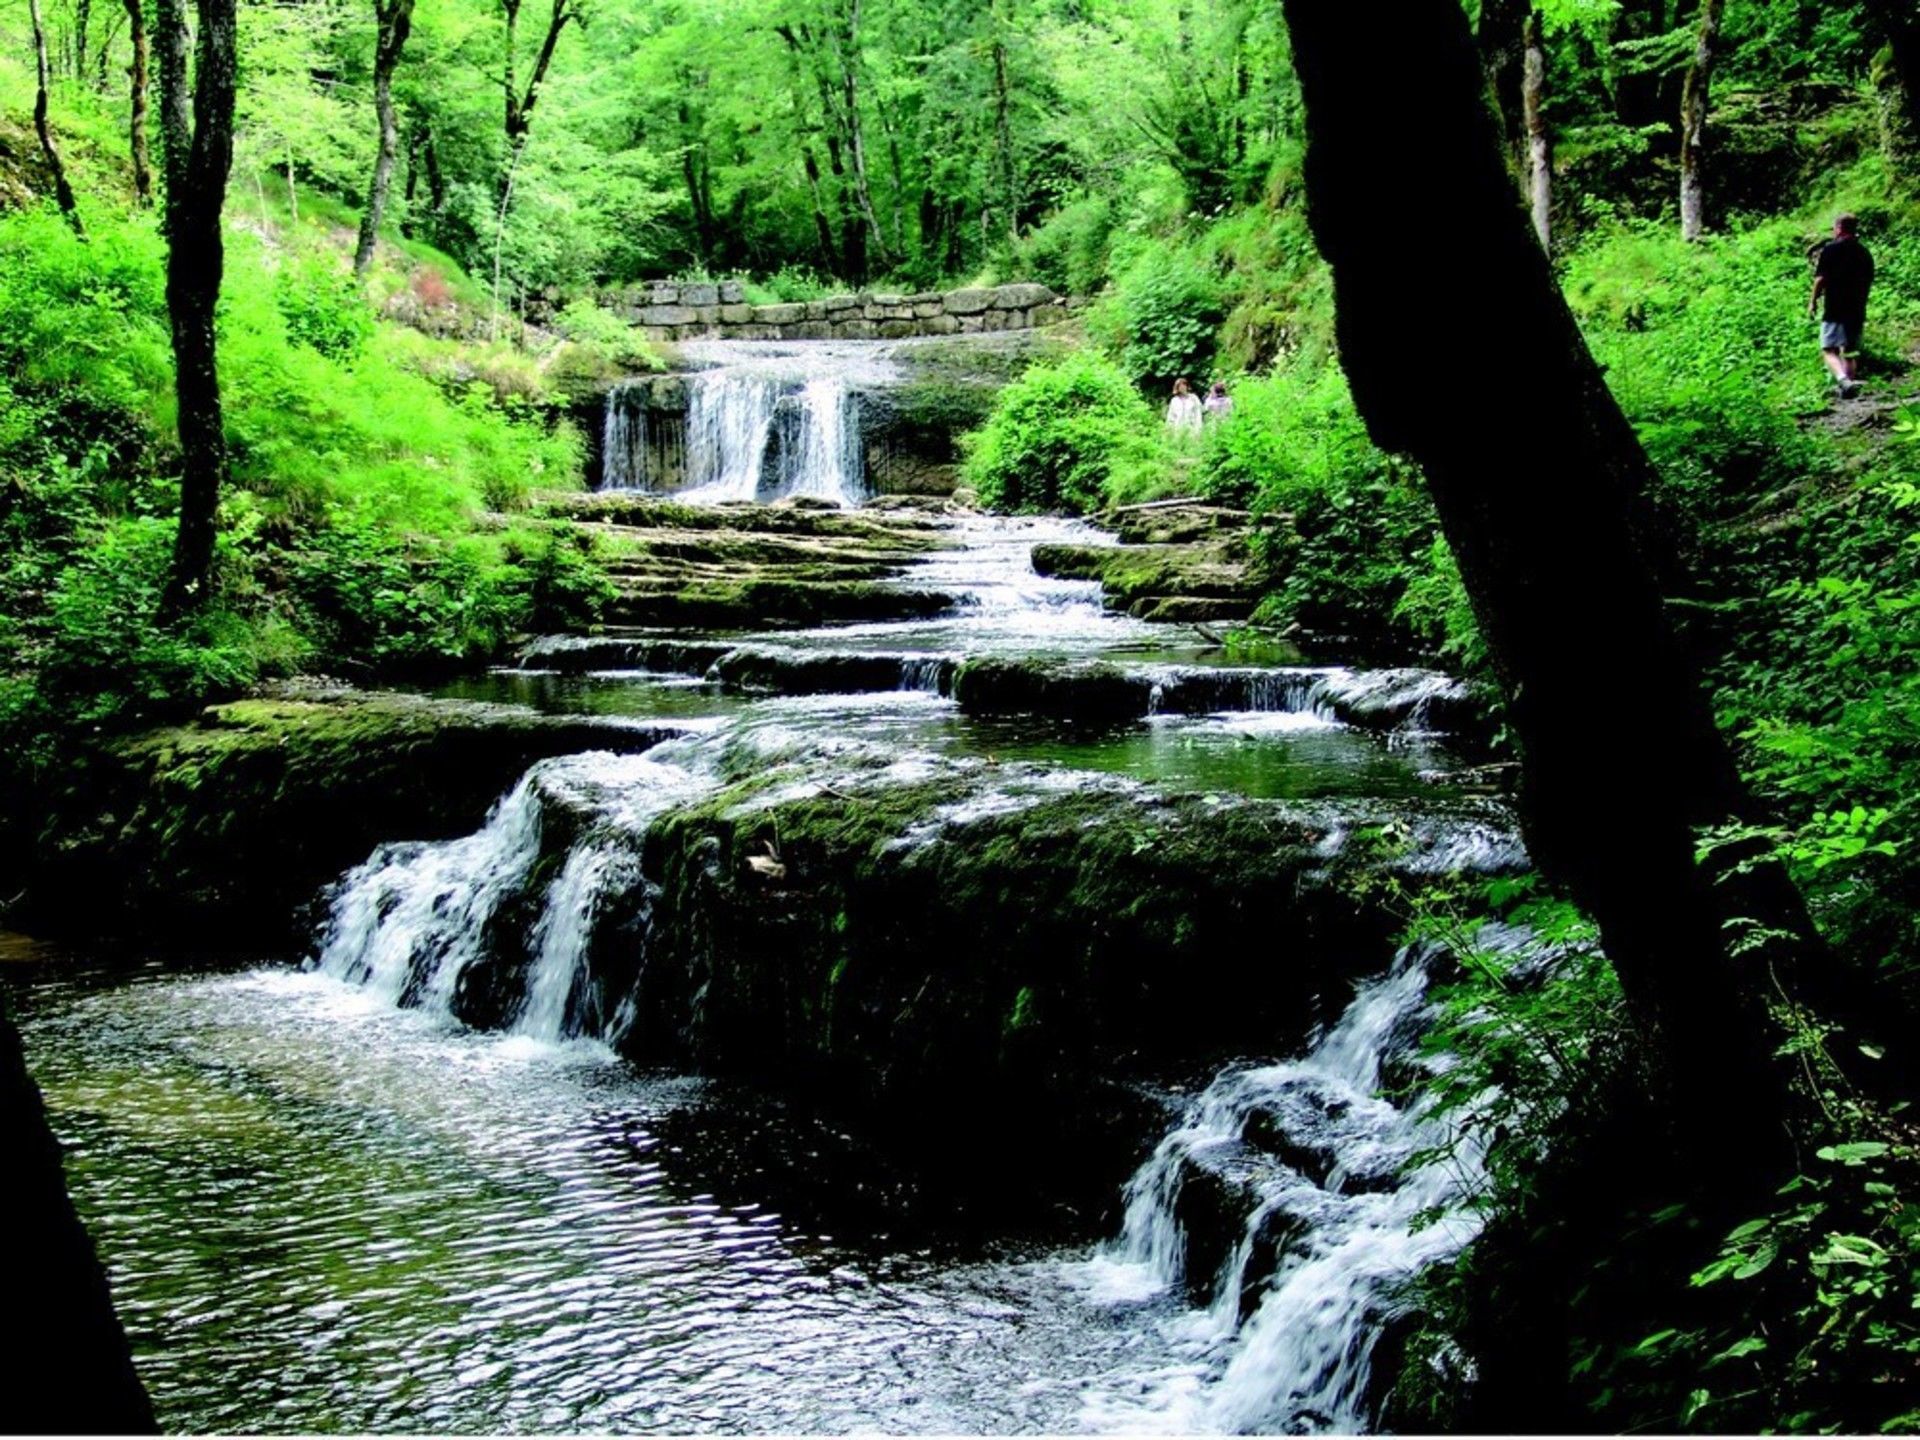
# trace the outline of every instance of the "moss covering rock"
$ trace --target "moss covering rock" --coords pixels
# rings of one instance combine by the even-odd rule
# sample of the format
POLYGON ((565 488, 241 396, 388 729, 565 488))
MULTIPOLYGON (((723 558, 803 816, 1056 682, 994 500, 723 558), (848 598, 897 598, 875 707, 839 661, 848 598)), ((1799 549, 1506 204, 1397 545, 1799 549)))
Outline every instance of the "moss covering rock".
POLYGON ((304 938, 303 910, 318 889, 385 840, 452 836, 475 828, 504 789, 538 758, 582 750, 639 751, 679 732, 673 726, 594 717, 547 716, 522 707, 318 686, 290 686, 262 696, 209 707, 187 723, 97 743, 52 775, 15 782, 34 827, 13 827, 10 847, 27 851, 19 910, 39 930, 107 931, 130 926, 203 946, 276 944, 304 938))

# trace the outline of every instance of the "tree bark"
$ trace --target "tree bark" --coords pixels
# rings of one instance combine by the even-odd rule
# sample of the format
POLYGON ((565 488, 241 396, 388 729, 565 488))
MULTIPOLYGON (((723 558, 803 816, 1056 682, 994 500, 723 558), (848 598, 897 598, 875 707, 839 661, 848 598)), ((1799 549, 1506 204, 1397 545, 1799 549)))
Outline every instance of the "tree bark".
POLYGON ((1499 121, 1504 148, 1517 171, 1521 168, 1527 133, 1522 98, 1525 55, 1525 25, 1532 8, 1528 0, 1481 0, 1476 38, 1489 92, 1499 121))
POLYGON ((1682 95, 1679 167, 1679 210, 1682 239, 1688 242, 1698 241, 1705 231, 1705 203, 1703 161, 1711 82, 1724 0, 1702 0, 1693 59, 1685 78, 1682 95))
POLYGON ((791 25, 775 26, 775 31, 787 48, 789 63, 789 76, 796 134, 809 193, 823 274, 843 274, 841 259, 823 194, 821 171, 817 155, 806 137, 816 129, 808 116, 805 94, 803 45, 797 29, 791 25))
POLYGON ((91 17, 91 0, 75 0, 74 27, 73 78, 83 85, 86 80, 86 68, 89 45, 89 33, 91 17))
POLYGON ((1800 899, 1776 865, 1719 875, 1695 861, 1696 828, 1749 817, 1751 807, 1692 665, 1670 623, 1637 532, 1652 471, 1634 432, 1613 399, 1512 196, 1463 11, 1450 0, 1402 6, 1390 31, 1369 8, 1283 0, 1306 110, 1309 219, 1334 275, 1338 340, 1357 406, 1376 442, 1419 461, 1510 704, 1523 761, 1522 818, 1534 860, 1598 922, 1606 952, 1666 1074, 1675 1116, 1702 1177, 1751 1182, 1783 1159, 1787 1088, 1774 1063, 1767 990, 1794 984, 1793 962, 1817 945, 1800 899), (1409 366, 1407 336, 1446 332, 1454 349, 1446 367, 1409 366), (1373 143, 1381 94, 1418 121, 1386 152, 1373 143), (1736 955, 1727 926, 1741 916, 1779 932, 1772 944, 1736 955), (1406 216, 1447 215, 1416 247, 1406 244, 1406 216), (1460 325, 1462 294, 1498 324, 1460 325), (1488 414, 1491 383, 1501 416, 1526 416, 1524 426, 1488 414))
POLYGON ((1866 8, 1880 30, 1887 44, 1892 71, 1898 82, 1897 88, 1904 108, 1907 134, 1920 137, 1920 16, 1911 0, 1867 0, 1866 8))
POLYGON ((1552 193, 1553 177, 1552 140, 1544 112, 1546 85, 1546 59, 1539 11, 1529 8, 1523 27, 1522 105, 1528 155, 1528 191, 1534 228, 1541 250, 1550 255, 1552 251, 1552 193))
POLYGON ((392 96, 392 81, 410 32, 414 0, 375 0, 377 31, 374 76, 374 96, 379 128, 378 152, 361 223, 354 257, 354 275, 362 278, 372 263, 378 232, 388 198, 398 146, 398 124, 392 96))
POLYGON ((136 200, 141 208, 152 206, 152 177, 148 133, 149 43, 142 0, 123 0, 129 21, 131 52, 128 69, 130 104, 129 141, 136 200))
POLYGON ((57 205, 76 235, 84 238, 85 230, 51 130, 49 115, 50 68, 44 29, 38 0, 29 0, 29 10, 35 49, 37 84, 34 111, 35 128, 43 154, 52 176, 57 205))
POLYGON ((179 527, 165 608, 173 614, 203 604, 209 594, 219 497, 226 478, 227 459, 217 362, 216 309, 223 276, 222 213, 232 161, 236 66, 237 0, 195 0, 199 19, 191 98, 188 93, 188 29, 182 0, 158 0, 164 165, 168 181, 165 208, 168 260, 166 292, 172 329, 182 470, 179 527))

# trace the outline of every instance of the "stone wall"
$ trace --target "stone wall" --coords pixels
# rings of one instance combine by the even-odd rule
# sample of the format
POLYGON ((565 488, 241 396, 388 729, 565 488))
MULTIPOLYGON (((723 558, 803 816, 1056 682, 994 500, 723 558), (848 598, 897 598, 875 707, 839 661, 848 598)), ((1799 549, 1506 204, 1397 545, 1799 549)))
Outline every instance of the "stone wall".
POLYGON ((1040 283, 910 294, 864 292, 809 301, 762 305, 747 304, 740 281, 690 282, 657 281, 602 295, 603 306, 640 328, 648 340, 661 343, 698 339, 778 341, 841 339, 891 339, 1020 330, 1053 324, 1068 317, 1068 303, 1040 283))

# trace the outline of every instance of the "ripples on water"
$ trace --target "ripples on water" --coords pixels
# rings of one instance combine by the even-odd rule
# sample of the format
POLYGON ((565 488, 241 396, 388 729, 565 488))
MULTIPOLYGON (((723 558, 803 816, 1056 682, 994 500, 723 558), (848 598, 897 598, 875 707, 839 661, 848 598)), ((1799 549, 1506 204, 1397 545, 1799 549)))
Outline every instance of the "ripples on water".
POLYGON ((750 1203, 728 1207, 670 1177, 653 1156, 653 1121, 698 1096, 696 1081, 643 1078, 593 1044, 556 1045, 441 1029, 319 975, 265 970, 241 976, 152 976, 104 988, 48 979, 24 996, 23 1030, 64 1139, 75 1197, 112 1269, 118 1303, 166 1425, 173 1430, 436 1430, 1003 1431, 1069 1428, 1101 1375, 1172 1363, 1167 1340, 1142 1312, 1091 1303, 1068 1283, 1059 1254, 954 1263, 925 1253, 873 1254, 853 1240, 803 1233, 750 1203))

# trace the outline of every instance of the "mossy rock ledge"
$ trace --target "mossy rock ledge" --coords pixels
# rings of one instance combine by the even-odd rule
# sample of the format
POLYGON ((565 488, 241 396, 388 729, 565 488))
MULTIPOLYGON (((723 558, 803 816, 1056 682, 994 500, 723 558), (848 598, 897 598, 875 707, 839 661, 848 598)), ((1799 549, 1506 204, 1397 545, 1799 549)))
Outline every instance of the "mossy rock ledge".
MULTIPOLYGON (((1297 803, 1163 793, 1139 783, 981 762, 936 762, 926 757, 905 780, 894 765, 820 775, 775 766, 629 833, 589 795, 550 786, 530 901, 580 840, 623 847, 637 862, 630 897, 597 906, 584 959, 598 1014, 627 1008, 636 1019, 621 1043, 636 1060, 826 1095, 881 1120, 888 1135, 981 1155, 1044 1133, 1059 1136, 1110 1112, 1114 1086, 1204 1076, 1225 1056, 1283 1051, 1347 1001, 1351 980, 1387 967, 1399 925, 1382 880, 1524 866, 1505 811, 1489 802, 1441 798, 1418 810, 1360 802, 1297 803)), ((479 1027, 504 1023, 524 985, 523 925, 506 925, 500 951, 462 975, 454 1011, 479 1027)))
POLYGON ((547 716, 521 706, 443 700, 325 685, 294 685, 207 708, 190 722, 98 743, 37 783, 18 783, 34 833, 17 826, 8 848, 24 853, 16 917, 33 930, 50 933, 140 932, 198 946, 282 946, 306 940, 306 908, 319 890, 386 840, 450 837, 476 829, 499 796, 538 758, 586 750, 640 751, 681 732, 673 726, 602 718, 547 716))

